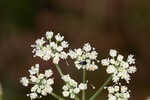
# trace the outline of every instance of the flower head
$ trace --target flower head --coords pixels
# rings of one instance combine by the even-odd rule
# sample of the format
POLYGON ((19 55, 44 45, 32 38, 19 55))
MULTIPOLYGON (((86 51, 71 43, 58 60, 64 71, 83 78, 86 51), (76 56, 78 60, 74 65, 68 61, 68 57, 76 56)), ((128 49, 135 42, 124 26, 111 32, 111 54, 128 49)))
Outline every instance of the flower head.
POLYGON ((130 74, 135 73, 136 71, 136 66, 134 66, 135 62, 135 58, 134 60, 133 55, 129 55, 126 61, 125 61, 123 56, 120 54, 117 55, 117 51, 116 50, 112 50, 111 48, 110 53, 111 58, 107 58, 102 60, 101 62, 103 66, 107 66, 106 72, 109 74, 112 74, 112 78, 113 82, 118 83, 120 79, 122 79, 126 80, 127 83, 129 83, 130 78, 130 74))
POLYGON ((37 39, 35 44, 30 46, 34 48, 33 49, 34 57, 38 56, 39 57, 46 61, 50 60, 51 59, 52 59, 54 64, 58 64, 61 58, 62 59, 66 59, 68 55, 67 54, 64 50, 64 49, 68 48, 69 44, 64 40, 64 36, 61 36, 59 32, 57 35, 53 35, 55 34, 51 31, 50 32, 46 32, 46 38, 42 37, 41 39, 37 39))
POLYGON ((54 79, 50 77, 54 74, 53 73, 51 69, 47 70, 46 69, 44 74, 40 73, 39 72, 39 66, 37 63, 34 67, 33 65, 30 70, 29 69, 30 74, 29 78, 25 77, 22 77, 20 81, 21 82, 23 86, 27 87, 28 85, 32 85, 31 89, 31 93, 27 94, 27 96, 28 96, 32 99, 30 100, 34 99, 39 98, 43 96, 47 96, 46 95, 51 93, 53 90, 52 86, 54 83, 54 79))
POLYGON ((109 86, 105 88, 107 89, 109 94, 108 95, 108 100, 128 100, 130 97, 130 93, 129 95, 130 91, 131 90, 127 90, 129 89, 125 86, 121 86, 115 85, 113 86, 109 86))
POLYGON ((94 71, 98 69, 98 66, 95 64, 98 62, 97 58, 98 54, 95 50, 95 48, 92 48, 89 43, 86 43, 81 50, 81 48, 80 48, 72 50, 70 50, 68 54, 74 61, 75 59, 74 63, 76 68, 79 69, 85 69, 89 71, 94 71))
POLYGON ((82 83, 78 84, 77 82, 70 77, 70 75, 64 75, 62 78, 62 80, 64 80, 66 84, 62 87, 63 91, 62 93, 64 97, 66 97, 70 96, 71 99, 74 99, 77 94, 80 94, 78 93, 82 90, 86 90, 87 88, 87 84, 85 83, 86 84, 82 83))

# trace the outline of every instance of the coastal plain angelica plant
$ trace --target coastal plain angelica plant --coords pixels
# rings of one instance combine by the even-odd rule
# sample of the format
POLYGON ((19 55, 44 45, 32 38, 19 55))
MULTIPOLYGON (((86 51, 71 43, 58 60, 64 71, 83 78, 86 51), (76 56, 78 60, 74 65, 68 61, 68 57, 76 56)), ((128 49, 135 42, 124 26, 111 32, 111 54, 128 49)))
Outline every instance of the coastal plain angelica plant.
POLYGON ((72 99, 77 100, 96 100, 96 98, 102 91, 104 89, 108 90, 108 100, 128 100, 130 97, 130 91, 126 85, 122 84, 120 80, 125 80, 125 81, 128 85, 130 81, 131 80, 130 75, 136 72, 135 61, 134 56, 130 55, 125 59, 123 55, 119 54, 116 50, 112 49, 111 49, 109 53, 110 57, 108 58, 102 59, 101 62, 98 58, 98 54, 92 46, 88 43, 84 44, 82 48, 73 49, 73 50, 69 49, 69 44, 68 42, 64 40, 64 36, 61 36, 59 32, 56 36, 52 31, 48 31, 47 33, 46 31, 45 37, 38 38, 35 42, 36 43, 30 46, 33 48, 32 54, 33 52, 35 58, 36 57, 40 57, 42 60, 47 61, 51 60, 55 64, 56 68, 59 73, 64 84, 62 86, 62 96, 57 95, 57 93, 55 93, 55 89, 53 89, 53 85, 55 84, 55 80, 53 75, 53 71, 50 69, 45 70, 44 72, 40 72, 40 66, 39 64, 35 64, 35 66, 33 66, 28 70, 30 75, 27 77, 22 77, 20 81, 22 85, 26 87, 30 86, 31 88, 30 92, 27 95, 31 100, 39 98, 41 98, 44 96, 51 95, 57 99, 60 100, 68 100, 72 99), (106 72, 110 75, 106 81, 100 87, 90 98, 86 98, 86 91, 88 88, 88 82, 86 79, 86 72, 89 71, 95 71, 99 69, 98 63, 101 63, 105 68, 106 66, 106 72), (70 77, 72 76, 64 72, 62 72, 61 67, 59 65, 59 61, 62 60, 68 60, 66 59, 71 58, 74 62, 74 66, 75 66, 77 70, 82 70, 82 81, 79 83, 75 80, 70 77), (110 81, 112 81, 113 85, 111 86, 107 86, 110 81), (80 93, 82 93, 82 97, 80 99, 80 93))

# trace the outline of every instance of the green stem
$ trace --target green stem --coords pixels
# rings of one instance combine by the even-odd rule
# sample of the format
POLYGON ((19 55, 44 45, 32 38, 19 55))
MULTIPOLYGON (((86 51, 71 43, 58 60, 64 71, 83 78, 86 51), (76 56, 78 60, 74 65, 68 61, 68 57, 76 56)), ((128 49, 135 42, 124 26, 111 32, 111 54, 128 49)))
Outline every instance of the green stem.
POLYGON ((80 100, 78 96, 77 97, 76 95, 75 100, 80 100))
POLYGON ((0 94, 0 100, 2 100, 2 94, 0 94))
POLYGON ((57 99, 60 100, 65 100, 65 99, 59 96, 52 92, 51 95, 57 99))
POLYGON ((58 64, 56 64, 56 67, 58 71, 62 78, 63 74, 58 64))
POLYGON ((0 100, 4 99, 3 98, 3 90, 1 84, 0 85, 0 100))
MULTIPOLYGON (((83 83, 85 83, 86 79, 85 80, 86 76, 86 70, 84 68, 83 73, 83 83)), ((82 100, 85 100, 85 90, 83 90, 82 93, 82 100)))
POLYGON ((89 100, 94 100, 101 92, 107 84, 111 81, 112 77, 111 75, 109 78, 108 76, 108 78, 105 82, 96 92, 89 100))

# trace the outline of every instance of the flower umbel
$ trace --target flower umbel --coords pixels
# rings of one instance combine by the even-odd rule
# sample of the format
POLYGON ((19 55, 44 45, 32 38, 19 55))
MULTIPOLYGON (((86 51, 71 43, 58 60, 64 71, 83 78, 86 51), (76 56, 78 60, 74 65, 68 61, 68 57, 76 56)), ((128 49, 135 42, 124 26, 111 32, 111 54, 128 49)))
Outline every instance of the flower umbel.
POLYGON ((31 99, 32 100, 32 99, 41 98, 42 96, 46 96, 51 93, 52 93, 53 89, 52 86, 54 83, 54 79, 50 77, 54 74, 53 73, 51 69, 45 70, 45 73, 44 74, 40 73, 39 72, 39 66, 37 63, 34 67, 33 65, 29 71, 30 75, 29 74, 29 78, 25 77, 22 77, 20 81, 21 82, 23 86, 27 87, 29 85, 33 86, 31 88, 31 93, 27 94, 27 97, 28 95, 31 99))
POLYGON ((120 54, 117 55, 117 51, 116 50, 112 50, 111 48, 110 53, 110 58, 103 59, 101 62, 103 66, 107 66, 106 72, 109 74, 112 74, 112 78, 113 82, 118 83, 120 79, 122 79, 126 80, 127 83, 129 83, 130 79, 130 74, 135 73, 136 71, 136 66, 134 65, 135 63, 135 59, 132 57, 134 57, 133 55, 129 55, 127 59, 128 60, 124 60, 124 57, 120 54))
POLYGON ((38 39, 36 40, 34 45, 32 45, 30 46, 34 48, 33 49, 34 57, 38 56, 39 57, 46 61, 50 60, 51 59, 52 59, 54 64, 58 64, 61 58, 62 59, 66 59, 68 55, 67 54, 64 50, 64 49, 68 48, 69 44, 64 40, 64 36, 61 36, 59 32, 58 34, 54 36, 54 34, 51 30, 50 32, 46 32, 46 37, 47 38, 43 37, 40 39, 38 39))
POLYGON ((121 86, 115 85, 114 86, 110 86, 105 89, 107 89, 109 93, 108 96, 108 100, 128 100, 130 97, 130 93, 129 95, 130 90, 127 90, 129 89, 125 86, 121 86))
POLYGON ((90 44, 88 43, 86 43, 81 50, 81 48, 80 48, 72 50, 69 51, 68 55, 74 60, 76 60, 74 62, 75 66, 78 70, 81 69, 85 69, 89 71, 94 71, 98 69, 98 66, 95 64, 98 62, 97 58, 98 54, 95 50, 95 48, 92 48, 90 44))
POLYGON ((62 80, 64 80, 66 84, 62 87, 63 91, 62 93, 64 97, 66 97, 70 96, 71 99, 74 99, 75 98, 77 94, 80 94, 78 93, 82 90, 86 90, 87 88, 87 84, 81 83, 78 85, 78 83, 69 76, 71 75, 64 75, 62 78, 62 80))

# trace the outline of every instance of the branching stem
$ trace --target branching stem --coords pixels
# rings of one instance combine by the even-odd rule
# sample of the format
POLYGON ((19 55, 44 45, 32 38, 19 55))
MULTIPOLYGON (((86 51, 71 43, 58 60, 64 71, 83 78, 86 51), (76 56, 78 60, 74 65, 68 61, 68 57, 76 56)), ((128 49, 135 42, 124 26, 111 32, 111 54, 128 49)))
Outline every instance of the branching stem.
POLYGON ((107 84, 111 81, 112 77, 111 75, 109 78, 108 76, 108 78, 105 82, 96 92, 89 100, 94 100, 101 92, 107 84))

